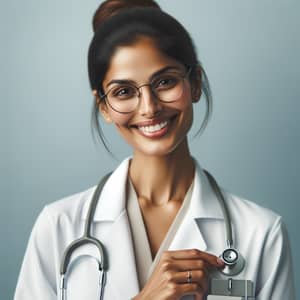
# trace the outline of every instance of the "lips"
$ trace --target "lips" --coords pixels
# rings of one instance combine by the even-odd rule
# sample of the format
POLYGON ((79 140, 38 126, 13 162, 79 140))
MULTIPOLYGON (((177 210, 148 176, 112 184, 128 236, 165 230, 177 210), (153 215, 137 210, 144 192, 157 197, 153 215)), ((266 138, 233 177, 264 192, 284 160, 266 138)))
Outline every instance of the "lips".
POLYGON ((146 126, 138 126, 138 129, 144 132, 153 133, 151 132, 156 132, 166 127, 170 121, 168 120, 164 121, 163 121, 158 124, 146 126))
POLYGON ((146 121, 137 123, 130 126, 137 129, 139 133, 146 137, 155 138, 161 137, 165 135, 168 132, 172 122, 176 117, 178 115, 174 115, 169 117, 146 121))

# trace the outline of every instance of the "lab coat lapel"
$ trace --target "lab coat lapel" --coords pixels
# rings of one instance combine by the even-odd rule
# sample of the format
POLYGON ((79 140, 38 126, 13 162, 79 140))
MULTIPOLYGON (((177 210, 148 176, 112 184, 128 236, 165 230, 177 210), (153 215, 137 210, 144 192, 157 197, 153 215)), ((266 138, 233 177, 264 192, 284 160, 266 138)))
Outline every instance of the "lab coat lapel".
MULTIPOLYGON (((94 215, 95 231, 95 236, 101 236, 101 228, 106 227, 106 235, 102 239, 108 258, 108 264, 107 281, 113 289, 117 299, 129 299, 139 293, 139 288, 135 261, 135 257, 131 233, 129 221, 126 209, 126 183, 129 163, 129 159, 125 159, 121 164, 112 174, 106 183, 103 189, 94 215)), ((83 217, 86 215, 88 204, 83 210, 83 217)))
MULTIPOLYGON (((205 251, 207 247, 205 240, 203 238, 201 231, 196 222, 194 218, 194 213, 191 207, 192 203, 190 203, 190 207, 187 212, 178 229, 171 244, 170 245, 169 250, 193 249, 197 249, 205 251)), ((191 201, 193 202, 194 192, 193 193, 191 201)), ((193 187, 196 188, 196 186, 193 187)))
POLYGON ((202 234, 199 220, 204 219, 223 219, 222 212, 215 194, 213 191, 203 170, 195 159, 195 170, 194 185, 189 208, 169 248, 170 250, 189 249, 195 248, 203 251, 207 250, 207 244, 202 234))

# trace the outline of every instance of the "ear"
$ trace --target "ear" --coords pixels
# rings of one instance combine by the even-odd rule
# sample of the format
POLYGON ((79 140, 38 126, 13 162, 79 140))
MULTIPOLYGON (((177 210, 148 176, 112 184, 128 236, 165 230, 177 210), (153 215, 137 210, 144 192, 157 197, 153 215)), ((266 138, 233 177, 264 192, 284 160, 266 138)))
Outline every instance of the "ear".
POLYGON ((100 113, 101 113, 102 116, 107 123, 112 123, 112 120, 108 111, 108 108, 106 102, 100 99, 98 92, 95 90, 92 91, 92 92, 95 98, 95 101, 100 113))
POLYGON ((201 87, 202 89, 202 70, 200 66, 198 66, 200 65, 196 66, 195 75, 191 80, 191 87, 192 99, 193 103, 195 103, 199 101, 202 93, 201 87))

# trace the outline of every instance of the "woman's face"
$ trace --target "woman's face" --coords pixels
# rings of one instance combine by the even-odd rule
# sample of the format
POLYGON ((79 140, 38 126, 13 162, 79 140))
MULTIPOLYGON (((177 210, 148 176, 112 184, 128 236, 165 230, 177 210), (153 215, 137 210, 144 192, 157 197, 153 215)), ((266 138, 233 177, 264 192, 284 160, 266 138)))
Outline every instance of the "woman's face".
MULTIPOLYGON (((183 92, 176 101, 167 103, 159 101, 153 94, 149 86, 144 86, 140 88, 140 95, 137 108, 132 112, 127 114, 123 114, 112 109, 106 102, 102 101, 100 105, 100 110, 105 120, 108 122, 114 123, 118 131, 128 144, 132 146, 135 154, 140 153, 144 155, 158 156, 167 155, 173 151, 187 139, 187 134, 192 124, 193 118, 193 114, 191 86, 187 75, 183 82, 183 92)), ((120 81, 125 82, 129 82, 137 87, 151 82, 159 72, 167 68, 173 73, 185 75, 187 71, 183 65, 165 55, 158 49, 153 41, 149 38, 144 37, 139 39, 132 45, 119 47, 112 56, 109 68, 103 81, 103 88, 105 93, 119 85, 120 81)), ((193 99, 198 99, 200 95, 196 95, 193 99)))

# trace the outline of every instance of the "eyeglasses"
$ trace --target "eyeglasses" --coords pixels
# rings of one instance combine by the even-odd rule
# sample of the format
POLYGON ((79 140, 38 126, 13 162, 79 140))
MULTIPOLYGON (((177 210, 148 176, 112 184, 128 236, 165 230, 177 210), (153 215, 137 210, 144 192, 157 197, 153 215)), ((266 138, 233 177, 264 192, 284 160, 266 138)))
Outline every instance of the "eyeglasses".
POLYGON ((106 101, 111 108, 117 112, 126 114, 135 111, 139 104, 139 100, 141 95, 140 87, 149 86, 151 91, 155 98, 162 102, 166 102, 168 103, 177 101, 182 96, 184 89, 184 81, 186 77, 188 77, 191 71, 190 67, 187 72, 183 74, 178 71, 172 70, 166 71, 162 73, 156 77, 148 84, 143 84, 139 86, 134 85, 129 83, 120 83, 116 84, 105 94, 100 94, 100 98, 102 99, 106 98, 106 101))

